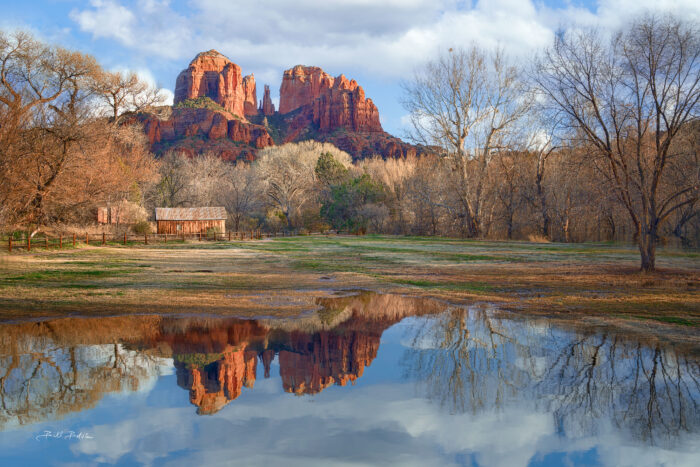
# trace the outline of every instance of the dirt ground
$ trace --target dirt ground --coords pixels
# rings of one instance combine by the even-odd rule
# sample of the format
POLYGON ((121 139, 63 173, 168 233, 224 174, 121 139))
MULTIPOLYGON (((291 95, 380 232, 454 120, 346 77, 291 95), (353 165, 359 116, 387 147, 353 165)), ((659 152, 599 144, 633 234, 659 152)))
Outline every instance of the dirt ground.
POLYGON ((608 244, 568 244, 480 241, 416 237, 364 236, 312 236, 241 242, 195 242, 132 246, 110 245, 61 250, 0 253, 0 322, 72 315, 94 316, 159 313, 251 316, 294 316, 317 308, 315 300, 339 290, 364 289, 440 298, 456 303, 489 303, 506 310, 547 315, 575 314, 584 317, 685 328, 685 332, 696 332, 700 322, 700 251, 660 250, 657 262, 660 271, 651 275, 638 272, 638 252, 632 245, 608 244))

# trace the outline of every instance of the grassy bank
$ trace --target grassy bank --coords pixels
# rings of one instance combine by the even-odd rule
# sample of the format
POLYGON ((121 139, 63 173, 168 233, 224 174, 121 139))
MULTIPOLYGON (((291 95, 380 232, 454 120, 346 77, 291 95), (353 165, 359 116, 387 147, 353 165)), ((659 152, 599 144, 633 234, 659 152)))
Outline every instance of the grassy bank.
POLYGON ((459 303, 490 302, 511 310, 534 313, 578 313, 627 320, 638 320, 690 327, 700 326, 700 253, 675 250, 660 250, 658 261, 659 272, 645 275, 638 272, 638 251, 632 246, 613 244, 542 244, 522 242, 469 241, 437 238, 369 236, 365 237, 300 237, 231 243, 181 243, 133 246, 80 247, 75 250, 0 254, 0 319, 57 316, 68 313, 97 314, 172 312, 230 314, 257 316, 296 314, 314 308, 314 298, 339 289, 362 288, 444 298, 459 303))

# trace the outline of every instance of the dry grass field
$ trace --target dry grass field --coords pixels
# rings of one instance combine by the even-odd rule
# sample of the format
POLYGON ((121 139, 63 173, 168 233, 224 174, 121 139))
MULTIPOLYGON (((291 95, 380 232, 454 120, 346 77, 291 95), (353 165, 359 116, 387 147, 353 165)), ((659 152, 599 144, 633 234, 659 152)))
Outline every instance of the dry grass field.
POLYGON ((250 316, 293 316, 316 308, 316 299, 340 290, 366 289, 440 298, 456 303, 483 303, 518 312, 558 315, 567 314, 678 327, 692 333, 700 324, 700 252, 660 250, 657 274, 638 273, 638 252, 633 246, 614 244, 563 244, 456 240, 441 238, 373 236, 312 236, 241 242, 196 242, 133 246, 109 245, 54 251, 37 250, 9 254, 0 252, 0 319, 4 321, 72 315, 99 315, 169 313, 250 316))

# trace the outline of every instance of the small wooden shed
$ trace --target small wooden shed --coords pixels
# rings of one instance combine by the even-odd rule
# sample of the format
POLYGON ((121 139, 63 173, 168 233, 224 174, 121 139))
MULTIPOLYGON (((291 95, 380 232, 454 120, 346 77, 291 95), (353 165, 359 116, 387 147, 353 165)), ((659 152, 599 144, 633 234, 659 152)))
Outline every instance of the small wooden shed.
POLYGON ((225 223, 227 216, 226 211, 224 207, 195 207, 191 208, 156 208, 156 212, 157 234, 189 234, 206 233, 211 229, 216 229, 221 233, 225 233, 225 223))

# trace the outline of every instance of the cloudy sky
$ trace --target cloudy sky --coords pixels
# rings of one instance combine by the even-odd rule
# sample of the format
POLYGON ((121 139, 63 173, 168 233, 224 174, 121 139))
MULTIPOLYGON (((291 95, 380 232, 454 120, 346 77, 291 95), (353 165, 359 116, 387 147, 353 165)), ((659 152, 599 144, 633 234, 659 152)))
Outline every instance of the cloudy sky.
POLYGON ((671 12, 700 21, 700 2, 692 0, 497 0, 270 0, 1 0, 0 28, 30 30, 45 40, 93 54, 109 69, 134 69, 172 92, 177 74, 200 51, 216 48, 242 67, 244 74, 254 73, 259 87, 269 83, 276 100, 283 70, 297 64, 320 66, 333 75, 343 74, 357 80, 378 106, 385 129, 398 135, 402 134, 401 80, 408 77, 413 69, 440 51, 451 47, 468 45, 475 41, 487 47, 501 45, 513 56, 525 62, 539 48, 549 44, 556 29, 580 26, 594 26, 610 30, 618 28, 635 15, 646 11, 671 12))

